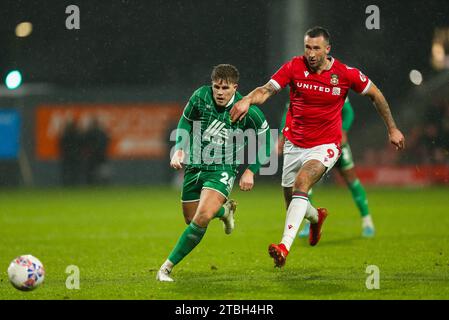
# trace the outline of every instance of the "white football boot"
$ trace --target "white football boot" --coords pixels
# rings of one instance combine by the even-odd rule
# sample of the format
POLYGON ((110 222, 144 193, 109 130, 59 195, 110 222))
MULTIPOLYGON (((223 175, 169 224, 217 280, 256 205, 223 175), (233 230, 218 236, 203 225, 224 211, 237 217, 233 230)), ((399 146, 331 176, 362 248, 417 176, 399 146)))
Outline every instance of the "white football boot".
POLYGON ((175 281, 168 275, 172 272, 165 268, 161 268, 157 273, 156 280, 163 282, 171 282, 175 281))
POLYGON ((231 234, 234 228, 235 223, 234 218, 234 216, 236 209, 237 204, 235 200, 229 199, 223 206, 225 209, 225 213, 222 218, 219 219, 223 221, 224 226, 224 230, 226 234, 231 234))

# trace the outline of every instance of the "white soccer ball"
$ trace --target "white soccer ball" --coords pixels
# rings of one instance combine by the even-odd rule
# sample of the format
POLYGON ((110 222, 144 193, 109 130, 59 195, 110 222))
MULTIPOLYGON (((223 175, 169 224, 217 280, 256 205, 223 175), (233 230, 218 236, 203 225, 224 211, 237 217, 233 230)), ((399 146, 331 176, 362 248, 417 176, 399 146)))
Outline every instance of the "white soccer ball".
POLYGON ((31 255, 23 255, 14 259, 10 264, 8 268, 8 276, 10 281, 14 287, 20 290, 27 291, 33 290, 39 286, 44 281, 45 271, 43 265, 40 260, 35 257, 31 255))

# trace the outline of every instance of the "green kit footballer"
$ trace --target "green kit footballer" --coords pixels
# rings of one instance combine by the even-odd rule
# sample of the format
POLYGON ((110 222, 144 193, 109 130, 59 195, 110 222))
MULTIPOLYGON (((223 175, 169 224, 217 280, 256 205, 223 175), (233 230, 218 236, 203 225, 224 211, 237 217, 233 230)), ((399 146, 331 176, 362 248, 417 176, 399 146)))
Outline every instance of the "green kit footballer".
POLYGON ((269 127, 264 115, 257 106, 251 106, 247 115, 240 121, 232 123, 229 113, 235 102, 239 101, 242 97, 237 91, 239 72, 234 66, 227 64, 221 64, 214 67, 211 75, 212 85, 199 88, 194 92, 186 106, 179 121, 176 136, 175 150, 170 163, 171 167, 178 170, 186 164, 181 198, 184 217, 187 226, 170 254, 157 273, 156 279, 160 281, 174 281, 170 275, 173 268, 199 244, 204 235, 211 220, 217 218, 223 221, 225 233, 230 234, 234 228, 234 213, 236 209, 236 202, 229 198, 237 172, 238 166, 244 162, 241 156, 245 146, 254 151, 252 160, 250 152, 248 158, 250 164, 243 173, 239 183, 241 190, 246 191, 251 190, 254 184, 254 174, 258 173, 260 167, 268 161, 270 153, 271 137, 269 127))

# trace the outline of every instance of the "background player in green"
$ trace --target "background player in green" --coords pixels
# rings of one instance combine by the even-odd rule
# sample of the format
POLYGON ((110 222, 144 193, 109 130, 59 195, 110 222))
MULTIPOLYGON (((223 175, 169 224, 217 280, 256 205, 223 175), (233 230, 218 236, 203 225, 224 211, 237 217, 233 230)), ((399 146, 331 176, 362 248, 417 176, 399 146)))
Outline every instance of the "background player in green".
POLYGON ((267 162, 270 152, 270 142, 271 136, 268 124, 262 112, 255 106, 251 106, 247 116, 239 122, 232 123, 230 118, 229 111, 242 96, 236 91, 239 79, 239 72, 233 65, 223 64, 214 67, 211 75, 212 85, 199 88, 193 94, 186 106, 178 124, 175 151, 170 164, 175 169, 181 169, 183 164, 187 161, 182 192, 182 207, 185 220, 188 225, 170 254, 157 273, 156 279, 160 281, 174 281, 170 276, 173 267, 177 264, 197 246, 203 237, 211 220, 218 217, 224 222, 225 233, 230 234, 234 227, 234 212, 237 206, 233 200, 227 200, 232 189, 238 166, 240 162, 239 154, 251 140, 242 133, 252 129, 257 145, 264 149, 255 156, 255 163, 251 164, 244 172, 238 184, 243 191, 250 191, 254 184, 254 174, 258 172, 262 163, 267 162), (188 159, 185 152, 189 152, 188 159))
MULTIPOLYGON (((351 103, 347 97, 342 109, 342 136, 341 147, 342 153, 339 159, 335 165, 351 192, 353 199, 359 210, 362 220, 362 237, 373 237, 375 234, 375 230, 371 215, 370 214, 366 192, 357 175, 354 167, 354 163, 351 150, 349 144, 347 134, 351 127, 354 119, 354 112, 351 103)), ((278 147, 278 153, 282 153, 282 147, 285 138, 282 134, 282 129, 284 128, 286 115, 289 106, 287 103, 280 128, 280 131, 278 147)), ((304 226, 298 234, 299 237, 309 237, 310 222, 305 221, 304 226)), ((308 196, 310 201, 312 197, 312 189, 308 196)))

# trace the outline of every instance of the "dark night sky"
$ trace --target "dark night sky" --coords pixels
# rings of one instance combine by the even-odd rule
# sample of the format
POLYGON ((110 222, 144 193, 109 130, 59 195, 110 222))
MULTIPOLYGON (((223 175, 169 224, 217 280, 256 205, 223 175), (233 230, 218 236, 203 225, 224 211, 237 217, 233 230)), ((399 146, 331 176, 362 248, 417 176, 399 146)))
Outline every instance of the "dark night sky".
MULTIPOLYGON (((280 1, 164 1, 160 0, 144 1, 119 0, 105 1, 38 1, 22 0, 2 2, 0 39, 2 47, 0 66, 2 74, 15 66, 23 70, 28 82, 49 82, 70 86, 103 86, 121 84, 158 86, 163 85, 185 85, 207 81, 212 65, 224 62, 232 63, 239 67, 245 81, 245 89, 262 84, 276 70, 270 70, 267 61, 269 28, 268 24, 270 12, 280 1), (69 31, 65 29, 65 7, 76 3, 81 9, 81 30, 69 31), (16 38, 13 31, 16 23, 29 19, 35 26, 31 37, 23 39, 16 38)), ((431 40, 435 26, 448 25, 449 1, 377 1, 381 15, 381 29, 368 31, 364 28, 366 16, 365 9, 371 2, 365 1, 341 0, 337 1, 310 1, 310 25, 322 25, 329 28, 332 34, 333 54, 347 64, 360 68, 377 83, 381 83, 386 94, 394 98, 398 93, 407 91, 410 87, 408 73, 413 67, 426 73, 431 72, 429 63, 431 40)))
POLYGON ((85 85, 132 84, 155 85, 168 82, 183 83, 203 81, 205 73, 208 77, 211 66, 222 62, 234 63, 246 71, 260 76, 264 69, 258 64, 264 60, 266 49, 263 40, 266 28, 266 6, 255 6, 256 1, 245 1, 245 5, 233 5, 236 1, 216 1, 211 8, 211 2, 202 1, 202 6, 193 1, 59 1, 57 5, 46 6, 28 1, 19 1, 0 11, 10 13, 3 19, 2 25, 14 26, 19 20, 30 19, 34 24, 34 31, 31 37, 24 39, 17 39, 11 31, 3 29, 1 40, 6 51, 2 63, 3 70, 13 64, 20 66, 31 76, 31 81, 55 82, 65 85, 85 85), (74 31, 65 30, 65 7, 69 4, 77 4, 81 12, 81 29, 74 31), (244 18, 255 8, 257 18, 248 19, 244 18))

